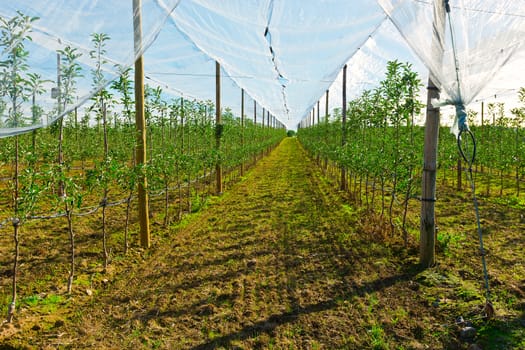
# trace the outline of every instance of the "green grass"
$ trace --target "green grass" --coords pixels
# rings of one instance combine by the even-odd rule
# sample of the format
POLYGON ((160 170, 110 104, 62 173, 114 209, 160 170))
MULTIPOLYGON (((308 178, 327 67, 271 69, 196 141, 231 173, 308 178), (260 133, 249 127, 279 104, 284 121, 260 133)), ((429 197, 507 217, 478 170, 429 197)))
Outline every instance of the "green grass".
POLYGON ((380 325, 375 324, 371 328, 369 332, 369 334, 371 339, 371 343, 372 349, 377 350, 385 350, 389 349, 388 343, 386 342, 385 337, 385 333, 383 329, 380 325))
POLYGON ((58 308, 68 303, 63 296, 55 294, 50 294, 43 297, 39 295, 32 295, 25 298, 21 300, 21 304, 37 310, 41 313, 46 314, 52 313, 56 312, 58 308))

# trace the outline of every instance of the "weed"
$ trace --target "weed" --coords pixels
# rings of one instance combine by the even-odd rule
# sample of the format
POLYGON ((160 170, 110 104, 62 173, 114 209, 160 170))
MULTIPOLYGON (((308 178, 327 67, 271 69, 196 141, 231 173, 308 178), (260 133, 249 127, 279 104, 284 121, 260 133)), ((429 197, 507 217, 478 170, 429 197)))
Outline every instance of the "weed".
POLYGON ((466 239, 462 235, 440 231, 437 235, 437 242, 438 248, 440 248, 447 257, 451 257, 453 255, 453 251, 461 247, 462 243, 466 239))
POLYGON ((501 205, 510 207, 511 208, 520 210, 524 210, 525 208, 525 199, 523 198, 518 197, 514 196, 507 196, 503 197, 497 197, 493 199, 494 202, 501 205))
POLYGON ((73 282, 73 284, 78 286, 89 287, 91 286, 91 282, 88 275, 79 275, 73 282))
POLYGON ((131 332, 131 337, 134 338, 138 338, 140 337, 142 332, 141 331, 141 330, 137 328, 135 329, 131 332))
POLYGON ((191 197, 191 211, 192 213, 196 213, 206 208, 209 202, 210 202, 209 197, 205 196, 201 196, 197 193, 193 191, 191 192, 194 192, 191 197))
POLYGON ((477 300, 481 300, 482 296, 480 292, 476 286, 472 283, 467 281, 462 281, 464 282, 460 286, 456 288, 456 295, 462 300, 467 302, 477 300))
POLYGON ((395 326, 398 322, 407 318, 408 316, 408 312, 402 307, 398 307, 394 312, 392 318, 392 325, 394 325, 395 326))
POLYGON ((208 330, 207 336, 209 340, 213 340, 220 337, 220 335, 221 335, 219 331, 211 330, 209 332, 208 330))
POLYGON ((22 299, 21 303, 26 305, 30 307, 34 307, 35 306, 41 301, 41 297, 37 295, 32 295, 22 299))
POLYGON ((27 297, 22 300, 22 304, 29 306, 27 307, 37 308, 42 313, 51 313, 56 312, 59 306, 65 304, 64 298, 61 295, 51 294, 42 298, 40 295, 32 295, 27 297))
POLYGON ((163 344, 161 340, 152 340, 154 341, 150 341, 149 344, 148 344, 151 349, 157 349, 161 348, 163 344))
POLYGON ((498 321, 484 324, 479 328, 478 333, 479 343, 485 349, 501 350, 506 349, 523 349, 525 345, 525 329, 518 326, 519 321, 509 322, 498 321))
POLYGON ((388 345, 385 339, 385 336, 383 328, 380 325, 374 324, 369 331, 370 336, 371 340, 372 349, 377 350, 384 350, 388 349, 388 345))
POLYGON ((370 294, 368 297, 368 313, 372 313, 376 305, 377 306, 379 303, 379 301, 376 295, 374 294, 370 294))
POLYGON ((516 305, 518 301, 517 297, 506 290, 499 290, 497 294, 497 298, 500 302, 504 303, 507 308, 512 308, 516 305))

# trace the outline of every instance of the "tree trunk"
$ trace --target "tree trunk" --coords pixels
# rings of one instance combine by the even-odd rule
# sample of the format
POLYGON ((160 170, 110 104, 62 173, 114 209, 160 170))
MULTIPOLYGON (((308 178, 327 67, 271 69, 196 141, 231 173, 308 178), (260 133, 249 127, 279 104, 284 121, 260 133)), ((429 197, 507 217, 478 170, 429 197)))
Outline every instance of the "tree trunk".
POLYGON ((70 248, 70 269, 68 278, 67 291, 68 294, 71 294, 72 290, 73 283, 75 271, 75 243, 73 227, 72 211, 66 201, 66 212, 68 224, 68 229, 70 248))

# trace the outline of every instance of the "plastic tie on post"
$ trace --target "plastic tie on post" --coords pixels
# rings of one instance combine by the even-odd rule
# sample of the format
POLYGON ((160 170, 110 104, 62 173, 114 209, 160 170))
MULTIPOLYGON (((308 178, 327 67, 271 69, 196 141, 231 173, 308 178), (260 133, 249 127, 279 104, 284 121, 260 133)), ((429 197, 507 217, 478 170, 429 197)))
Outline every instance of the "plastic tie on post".
POLYGON ((460 134, 460 132, 469 131, 466 108, 463 102, 456 102, 454 104, 456 111, 454 122, 451 128, 451 133, 452 133, 458 138, 460 134))
POLYGON ((463 101, 457 101, 449 99, 443 100, 434 99, 430 102, 434 108, 436 108, 453 105, 455 107, 456 113, 453 124, 450 129, 452 134, 454 134, 457 139, 461 131, 468 131, 469 129, 467 119, 467 114, 465 105, 463 101))
POLYGON ((465 105, 461 102, 455 105, 456 111, 456 115, 458 126, 459 131, 468 131, 469 129, 467 121, 467 114, 465 105))

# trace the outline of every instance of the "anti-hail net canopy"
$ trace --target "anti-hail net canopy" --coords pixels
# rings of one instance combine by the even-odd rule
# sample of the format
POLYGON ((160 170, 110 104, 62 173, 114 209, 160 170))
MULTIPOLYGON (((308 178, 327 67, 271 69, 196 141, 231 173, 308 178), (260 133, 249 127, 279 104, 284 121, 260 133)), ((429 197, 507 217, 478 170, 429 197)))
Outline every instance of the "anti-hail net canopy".
POLYGON ((102 88, 107 87, 144 52, 146 84, 161 87, 167 99, 179 97, 213 101, 215 97, 215 61, 221 64, 222 86, 222 106, 239 116, 242 88, 245 92, 245 114, 252 119, 255 111, 260 119, 264 109, 292 129, 304 117, 328 91, 330 108, 340 105, 340 70, 348 63, 348 94, 355 97, 365 89, 371 89, 382 79, 387 60, 411 61, 423 79, 429 74, 442 91, 442 100, 435 103, 466 104, 487 95, 505 95, 523 86, 525 7, 523 0, 490 1, 486 0, 452 0, 444 22, 435 16, 437 2, 421 0, 348 1, 344 0, 127 0, 105 1, 100 0, 50 1, 19 0, 1 2, 0 9, 2 22, 0 136, 12 135, 50 124, 76 107, 90 104, 89 99, 102 88), (134 19, 140 12, 142 20, 142 33, 134 32, 134 19), (442 55, 436 53, 435 38, 443 50, 442 55))

